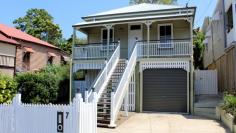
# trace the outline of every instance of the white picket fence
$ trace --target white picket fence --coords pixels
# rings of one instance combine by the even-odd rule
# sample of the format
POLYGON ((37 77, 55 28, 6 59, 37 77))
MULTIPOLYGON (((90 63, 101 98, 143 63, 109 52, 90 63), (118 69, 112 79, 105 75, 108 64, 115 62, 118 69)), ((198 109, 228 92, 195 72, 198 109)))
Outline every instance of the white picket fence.
MULTIPOLYGON (((67 105, 56 105, 48 104, 50 105, 34 104, 25 104, 21 103, 21 95, 19 94, 13 99, 13 103, 8 105, 4 104, 0 104, 0 133, 97 133, 97 103, 95 99, 93 102, 87 103, 83 102, 83 100, 80 94, 78 94, 71 104, 67 105)), ((96 100, 96 95, 94 92, 94 94, 96 100)))
POLYGON ((198 95, 217 95, 218 93, 218 88, 217 71, 215 70, 198 70, 194 71, 194 80, 195 94, 198 95))

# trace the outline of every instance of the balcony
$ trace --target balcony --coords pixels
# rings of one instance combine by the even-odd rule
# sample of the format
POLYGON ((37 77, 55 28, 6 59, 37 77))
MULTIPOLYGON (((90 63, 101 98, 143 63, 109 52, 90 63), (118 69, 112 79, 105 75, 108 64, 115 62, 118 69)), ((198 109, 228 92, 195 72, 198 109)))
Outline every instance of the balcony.
POLYGON ((107 59, 112 55, 119 43, 120 42, 113 42, 108 46, 107 44, 103 43, 92 44, 82 45, 76 45, 74 49, 74 59, 77 60, 103 60, 107 59))
POLYGON ((169 40, 164 42, 157 40, 159 41, 151 41, 150 40, 149 45, 147 41, 138 41, 136 45, 138 45, 138 57, 141 58, 151 58, 170 57, 177 56, 175 57, 184 56, 191 56, 193 53, 193 48, 192 44, 190 40, 169 40))
MULTIPOLYGON (((138 41, 136 42, 138 53, 138 58, 154 58, 171 57, 175 57, 192 56, 193 52, 193 48, 192 44, 190 40, 169 40, 164 42, 162 41, 157 40, 155 41, 150 41, 149 43, 146 41, 138 41)), ((75 46, 74 51, 74 60, 88 60, 86 61, 92 60, 90 61, 99 60, 106 60, 110 58, 119 44, 119 42, 112 42, 108 47, 107 44, 98 43, 100 44, 77 45, 75 46)))

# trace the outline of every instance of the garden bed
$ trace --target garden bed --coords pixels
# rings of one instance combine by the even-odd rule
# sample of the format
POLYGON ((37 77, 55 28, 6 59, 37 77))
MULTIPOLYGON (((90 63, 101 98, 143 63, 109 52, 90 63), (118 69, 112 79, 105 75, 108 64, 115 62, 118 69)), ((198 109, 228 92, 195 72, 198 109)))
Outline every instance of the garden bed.
POLYGON ((216 117, 224 123, 224 125, 225 125, 229 128, 231 132, 236 133, 236 96, 234 95, 229 94, 224 96, 224 102, 223 104, 218 106, 217 108, 216 106, 216 117))

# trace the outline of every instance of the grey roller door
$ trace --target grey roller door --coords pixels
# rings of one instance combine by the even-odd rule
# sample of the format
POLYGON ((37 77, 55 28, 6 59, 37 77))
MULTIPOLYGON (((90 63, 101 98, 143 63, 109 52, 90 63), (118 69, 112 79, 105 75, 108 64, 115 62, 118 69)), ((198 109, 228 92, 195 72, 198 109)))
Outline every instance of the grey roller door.
POLYGON ((187 72, 182 69, 145 69, 143 73, 143 111, 147 111, 166 112, 187 112, 187 72))

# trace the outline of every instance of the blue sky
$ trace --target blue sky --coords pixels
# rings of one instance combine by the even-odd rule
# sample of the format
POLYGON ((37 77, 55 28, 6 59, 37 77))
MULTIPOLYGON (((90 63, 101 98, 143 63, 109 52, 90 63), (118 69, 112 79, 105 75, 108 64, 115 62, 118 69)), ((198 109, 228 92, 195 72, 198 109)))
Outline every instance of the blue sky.
MULTIPOLYGON (((42 8, 47 10, 54 18, 54 22, 60 25, 63 32, 63 36, 68 39, 72 33, 72 25, 78 22, 82 22, 81 17, 84 16, 117 8, 128 6, 130 0, 5 0, 1 2, 0 15, 0 22, 11 26, 15 26, 12 23, 14 19, 25 15, 26 11, 31 8, 42 8)), ((197 6, 197 12, 195 20, 195 27, 201 26, 205 16, 211 16, 213 12, 216 5, 217 0, 177 0, 179 5, 185 5, 189 1, 189 6, 197 6)))

